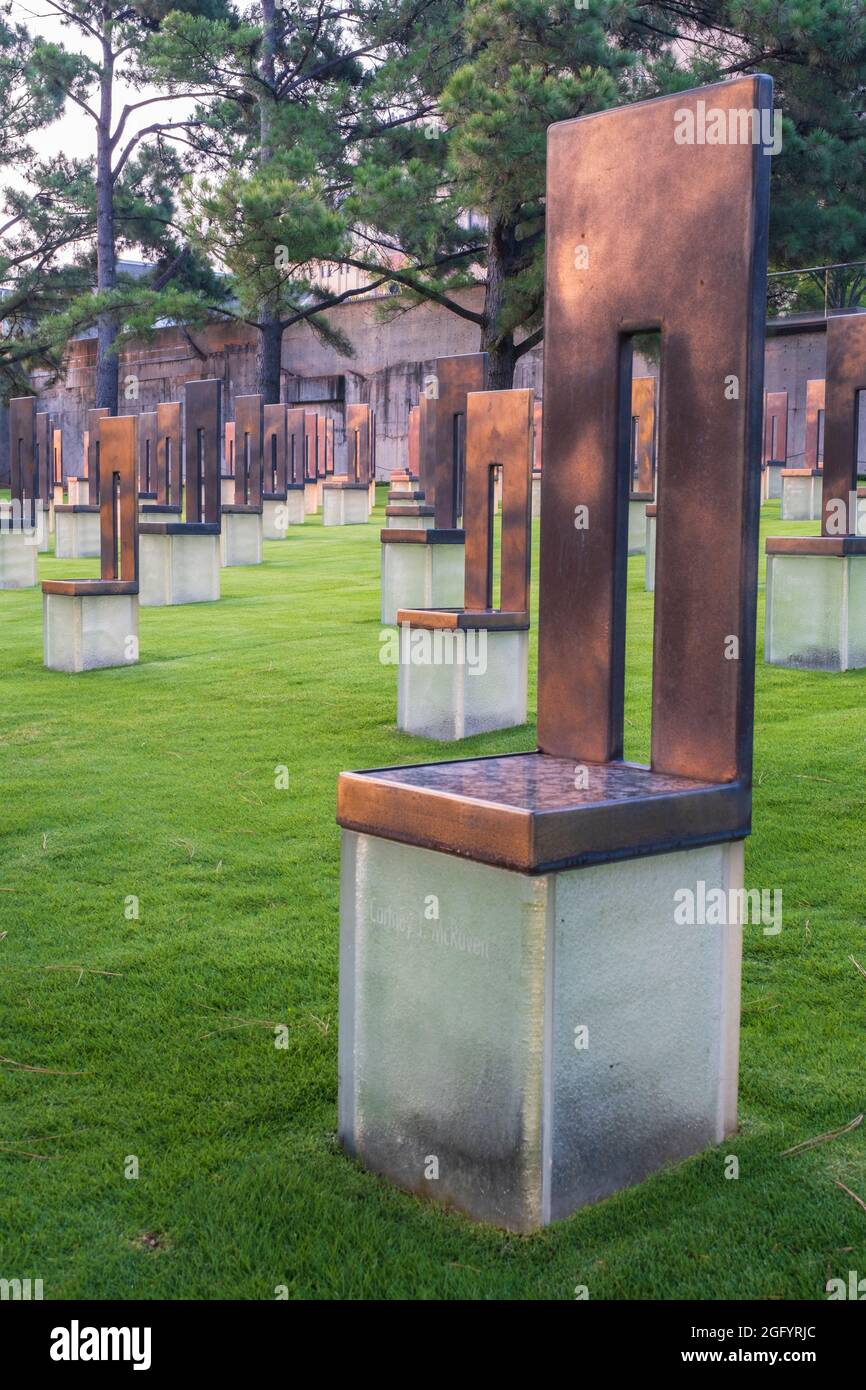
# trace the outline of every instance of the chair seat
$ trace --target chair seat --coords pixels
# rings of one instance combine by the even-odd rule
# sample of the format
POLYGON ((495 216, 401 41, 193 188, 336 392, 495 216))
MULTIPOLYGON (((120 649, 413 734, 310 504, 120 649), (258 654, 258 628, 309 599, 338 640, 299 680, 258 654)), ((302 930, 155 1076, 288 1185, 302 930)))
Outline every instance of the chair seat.
POLYGON ((122 595, 136 595, 139 591, 139 585, 137 581, 83 579, 79 580, 47 580, 42 582, 42 593, 77 597, 122 595))
POLYGON ((344 773, 338 779, 337 821, 342 827, 531 874, 643 854, 651 854, 746 837, 750 829, 750 790, 739 783, 712 783, 658 773, 640 765, 622 762, 576 764, 575 760, 536 752, 344 773))

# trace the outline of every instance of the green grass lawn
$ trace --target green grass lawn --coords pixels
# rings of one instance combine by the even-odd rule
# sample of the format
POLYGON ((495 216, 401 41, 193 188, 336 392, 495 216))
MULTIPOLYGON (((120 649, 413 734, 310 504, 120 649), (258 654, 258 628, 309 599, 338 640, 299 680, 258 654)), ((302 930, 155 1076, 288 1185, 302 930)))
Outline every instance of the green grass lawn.
MULTIPOLYGON (((271 1298, 280 1284, 295 1298, 568 1299, 584 1283, 593 1299, 823 1298, 826 1279, 866 1268, 866 1213, 836 1182, 866 1198, 866 1126, 788 1158, 787 1147, 845 1125, 866 1107, 866 982, 849 957, 866 967, 866 672, 814 675, 758 666, 754 832, 747 846, 747 883, 784 891, 784 930, 774 938, 746 928, 740 1132, 734 1139, 532 1237, 508 1236, 404 1195, 350 1162, 336 1145, 338 870, 335 781, 341 769, 535 747, 534 725, 445 747, 396 733, 396 669, 379 663, 379 509, 368 526, 325 530, 316 519, 266 547, 262 567, 222 571, 222 603, 141 612, 141 665, 69 677, 43 669, 40 591, 0 592, 0 1276, 43 1278, 46 1298, 271 1298), (739 1156, 740 1178, 725 1180, 725 1154, 739 1156), (274 1048, 274 1025, 288 1025, 289 1048, 274 1048), (277 766, 289 768, 289 790, 275 789, 277 766), (129 1155, 138 1157, 139 1179, 124 1176, 129 1155), (140 899, 139 919, 126 918, 130 896, 140 899)), ((644 757, 648 746, 651 607, 640 556, 629 561, 628 756, 644 757)), ((40 577, 95 574, 95 564, 43 558, 40 577)), ((764 534, 815 531, 778 522, 778 503, 764 507, 764 534)), ((763 650, 763 563, 758 653, 763 650)))

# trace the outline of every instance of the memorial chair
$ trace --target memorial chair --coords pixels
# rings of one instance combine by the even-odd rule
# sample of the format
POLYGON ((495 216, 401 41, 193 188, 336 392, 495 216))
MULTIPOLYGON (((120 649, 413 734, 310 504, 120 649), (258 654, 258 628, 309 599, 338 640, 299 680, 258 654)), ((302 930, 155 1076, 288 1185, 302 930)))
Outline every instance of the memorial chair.
POLYGON ((764 403, 764 425, 762 459, 762 501, 781 498, 781 472, 787 465, 787 434, 788 392, 784 390, 776 392, 765 392, 764 403))
POLYGON ((43 601, 44 664, 50 669, 75 673, 95 668, 133 664, 138 661, 139 570, 137 471, 137 416, 111 417, 103 414, 97 421, 99 459, 100 579, 48 580, 42 583, 43 601))
POLYGON ((531 1231, 723 1140, 736 1130, 743 852, 750 822, 762 391, 770 157, 758 142, 682 143, 674 135, 705 104, 739 129, 743 113, 760 132, 773 110, 770 78, 749 76, 556 124, 548 130, 544 394, 537 751, 341 774, 336 815, 343 830, 340 982, 339 1135, 348 1154, 407 1190, 512 1230, 531 1231), (650 330, 661 332, 662 368, 651 753, 648 767, 623 761, 624 689, 632 336, 650 330), (688 927, 709 893, 725 912, 688 927), (735 399, 723 389, 731 375, 739 382, 735 399))
POLYGON ((305 497, 305 413, 302 408, 286 407, 287 452, 287 470, 286 503, 289 525, 303 524, 306 516, 305 497))
POLYGON ((235 483, 234 500, 222 507, 221 549, 223 567, 261 564, 263 555, 263 457, 264 435, 262 399, 260 395, 235 397, 235 483))
POLYGON ((632 382, 631 421, 631 464, 629 502, 629 528, 628 551, 629 555, 646 553, 646 507, 655 501, 655 447, 656 383, 652 377, 635 377, 632 382))
POLYGON ((781 521, 817 520, 821 518, 824 440, 825 379, 812 379, 806 381, 806 401, 804 466, 800 468, 786 467, 780 470, 781 488, 781 521))
POLYGON ((465 534, 466 538, 465 607, 458 609, 399 609, 398 729, 431 739, 452 740, 526 723, 531 536, 532 392, 527 389, 468 394, 466 403, 465 534), (503 478, 500 603, 494 607, 493 538, 497 473, 503 478))
POLYGON ((345 475, 333 476, 326 481, 323 490, 323 525, 328 526, 340 526, 354 524, 364 524, 369 520, 370 504, 370 407, 362 404, 349 404, 346 408, 347 471, 345 475))
POLYGON ((217 379, 187 381, 184 387, 183 424, 183 456, 181 462, 180 421, 169 416, 171 431, 166 458, 169 463, 177 439, 177 461, 168 471, 174 475, 166 491, 180 497, 181 473, 186 477, 186 516, 167 507, 153 511, 146 507, 140 525, 140 603, 148 607, 217 601, 220 597, 220 563, 221 501, 220 497, 221 401, 222 383, 217 379))
POLYGON ((86 415, 87 426, 84 436, 84 464, 85 476, 73 488, 73 480, 69 479, 69 503, 55 507, 55 558, 70 559, 99 558, 101 554, 101 531, 99 497, 99 422, 110 414, 106 408, 90 408, 86 415))
MULTIPOLYGON (((829 671, 866 667, 866 528, 864 499, 857 499, 859 393, 866 389, 866 316, 850 314, 829 317, 826 332, 826 413, 822 469, 804 470, 800 476, 810 489, 820 480, 820 536, 767 538, 765 660, 772 664, 829 671)), ((810 407, 807 419, 806 455, 813 462, 818 462, 825 382, 811 383, 810 407)), ((783 473, 783 484, 788 484, 790 475, 783 473)), ((811 494, 808 507, 816 509, 811 494)))
POLYGON ((319 505, 318 488, 319 467, 318 462, 318 417, 316 412, 304 411, 304 472, 305 494, 305 515, 315 515, 319 505))
POLYGON ((265 404, 263 411, 264 488, 263 495, 263 540, 284 540, 287 534, 289 523, 287 500, 288 468, 288 455, 289 445, 286 408, 283 403, 265 404))
POLYGON ((38 494, 37 448, 36 443, 36 399, 32 396, 12 398, 8 406, 9 429, 10 503, 0 502, 0 589, 34 588, 38 581, 38 552, 41 530, 44 526, 38 494))
POLYGON ((381 533, 381 622, 386 625, 395 625, 399 608, 449 608, 463 605, 464 534, 458 525, 461 511, 464 434, 467 394, 486 389, 487 353, 475 353, 438 359, 422 395, 419 423, 419 450, 424 502, 415 525, 400 526, 400 518, 388 517, 389 524, 381 533))

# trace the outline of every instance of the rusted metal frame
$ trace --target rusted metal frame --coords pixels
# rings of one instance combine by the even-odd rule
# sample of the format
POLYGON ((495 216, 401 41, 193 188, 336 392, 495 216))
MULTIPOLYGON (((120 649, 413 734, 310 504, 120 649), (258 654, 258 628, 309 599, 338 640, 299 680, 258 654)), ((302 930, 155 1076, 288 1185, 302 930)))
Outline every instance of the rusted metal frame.
POLYGON ((87 411, 86 419, 87 423, 86 472, 88 484, 88 504, 94 508, 100 506, 100 477, 99 454, 100 447, 99 426, 100 419, 109 416, 108 408, 92 408, 87 411))
MULTIPOLYGON (((580 121, 587 138, 578 175, 566 125, 551 127, 548 169, 548 242, 539 658, 539 744, 547 753, 603 763, 621 757, 624 662, 626 515, 632 336, 654 328, 662 333, 662 383, 659 406, 659 488, 665 502, 658 512, 653 685, 652 769, 720 781, 751 778, 757 539, 762 415, 763 313, 760 307, 766 272, 768 158, 759 144, 706 147, 673 142, 673 113, 697 98, 685 93, 616 111, 626 170, 604 153, 604 116, 580 121), (639 169, 646 194, 641 218, 622 226, 621 178, 639 169), (688 220, 669 191, 685 179, 691 198, 688 220), (653 276, 645 274, 648 229, 655 243, 653 276), (575 529, 577 505, 588 506, 589 525, 575 529), (735 398, 723 388, 732 374, 739 384, 735 398), (587 161, 599 178, 584 180, 587 161), (619 379, 618 404, 609 383, 619 379), (729 659, 733 637, 739 659, 729 659), (580 363, 572 351, 579 336, 580 363)), ((715 106, 725 109, 769 110, 770 79, 749 77, 709 88, 715 106)))
POLYGON ((425 492, 429 480, 433 495, 428 497, 435 507, 436 528, 451 529, 457 526, 463 508, 463 488, 466 398, 468 392, 485 391, 487 382, 488 357, 486 353, 474 353, 436 359, 434 377, 428 384, 428 405, 422 416, 422 427, 427 437, 421 445, 432 471, 431 478, 425 481, 425 492))
POLYGON ((786 463, 787 459, 787 431, 788 391, 765 392, 764 426, 762 458, 764 465, 774 462, 786 463))
POLYGON ((36 431, 36 400, 34 396, 12 398, 9 403, 10 485, 11 501, 17 505, 19 515, 16 519, 12 511, 9 516, 9 529, 13 529, 16 524, 30 527, 35 524, 36 514, 35 506, 38 494, 36 431))
POLYGON ((180 402, 161 402, 156 407, 156 479, 157 505, 181 511, 183 498, 182 485, 182 412, 180 402))
POLYGON ((106 416, 99 421, 100 467, 100 506, 101 580, 137 584, 139 543, 137 458, 137 416, 114 417, 106 416))
POLYGON ((264 495, 272 499, 286 499, 288 472, 287 451, 288 447, 287 416, 285 405, 278 403, 264 405, 263 414, 264 446, 264 495))
POLYGON ((303 409, 291 408, 286 410, 287 432, 287 453, 288 481, 290 485, 296 487, 304 485, 305 457, 305 413, 303 409))
POLYGON ((304 483, 312 483, 317 481, 318 475, 318 428, 317 423, 318 417, 316 412, 304 411, 304 483))
POLYGON ((529 389, 505 391, 469 393, 466 398, 465 529, 466 539, 464 608, 467 614, 489 612, 494 609, 493 529, 494 517, 494 469, 503 469, 503 499, 501 545, 500 611, 524 617, 529 610, 532 437, 532 393, 529 389))
POLYGON ((823 455, 821 448, 821 425, 825 407, 825 379, 812 379, 806 381, 805 449, 805 467, 816 472, 821 466, 823 455))
POLYGON ((140 412, 138 435, 139 467, 139 495, 142 500, 157 499, 156 468, 157 426, 157 411, 140 412))
POLYGON ((53 493, 52 485, 53 479, 52 418, 48 412, 37 412, 35 422, 36 466, 36 496, 46 510, 51 501, 53 493))
POLYGON ((235 404, 236 448, 235 486, 235 505, 261 511, 263 492, 263 414, 262 397, 258 395, 236 397, 235 404))
MULTIPOLYGON (((858 469, 858 393, 866 388, 866 315, 850 314, 832 317, 827 321, 826 355, 826 386, 821 535, 839 534, 839 507, 844 508, 843 515, 848 521, 843 533, 852 535, 856 530, 856 501, 851 506, 852 494, 856 494, 858 469)), ((817 412, 817 393, 813 393, 813 405, 817 412)), ((817 440, 817 422, 814 431, 817 440)))
POLYGON ((655 488, 655 466, 656 384, 653 377, 633 378, 632 393, 630 499, 638 501, 652 501, 655 488))
POLYGON ((186 485, 186 521, 191 524, 219 525, 221 516, 220 451, 222 436, 221 412, 222 408, 222 382, 218 379, 206 379, 187 382, 184 389, 184 454, 186 485))

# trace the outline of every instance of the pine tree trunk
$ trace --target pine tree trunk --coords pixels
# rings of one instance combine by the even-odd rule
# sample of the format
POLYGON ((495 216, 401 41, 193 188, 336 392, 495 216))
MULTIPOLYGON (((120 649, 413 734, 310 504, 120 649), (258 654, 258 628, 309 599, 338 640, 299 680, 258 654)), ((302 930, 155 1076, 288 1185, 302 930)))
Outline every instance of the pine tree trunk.
MULTIPOLYGON (((281 349, 283 329, 278 317, 278 306, 269 295, 259 305, 259 314, 256 365, 256 392, 261 394, 265 403, 279 403, 281 394, 281 349)), ((261 0, 262 22, 262 45, 259 66, 259 75, 266 90, 259 95, 260 149, 259 160, 263 165, 272 157, 273 99, 272 94, 275 88, 276 19, 276 0, 261 0)))
POLYGON ((512 388, 516 359, 513 333, 502 334, 499 326, 504 297, 508 251, 513 238, 510 224, 503 220, 491 221, 488 234, 487 269, 481 336, 481 349, 489 354, 488 375, 488 390, 502 390, 512 388))
POLYGON ((256 361, 256 392, 261 394, 265 404, 279 403, 281 392, 281 350, 283 329, 280 321, 265 314, 260 318, 258 326, 256 361))
MULTIPOLYGON (((114 59, 111 48, 111 29, 102 37, 102 65, 100 83, 100 115, 97 124, 97 288, 101 291, 114 289, 116 284, 115 234, 114 224, 111 134, 113 74, 114 59)), ((117 316, 110 311, 97 316, 96 407, 108 407, 111 414, 116 414, 118 405, 118 357, 112 350, 118 331, 117 316)))

